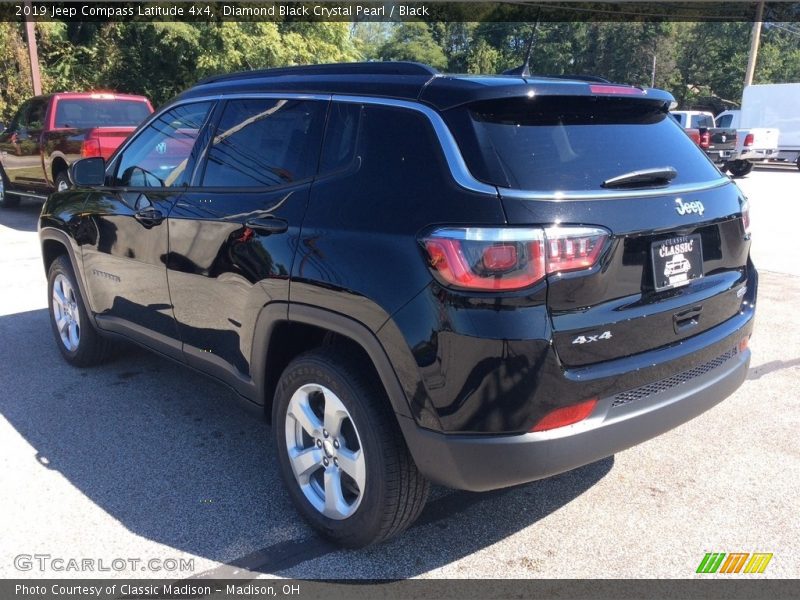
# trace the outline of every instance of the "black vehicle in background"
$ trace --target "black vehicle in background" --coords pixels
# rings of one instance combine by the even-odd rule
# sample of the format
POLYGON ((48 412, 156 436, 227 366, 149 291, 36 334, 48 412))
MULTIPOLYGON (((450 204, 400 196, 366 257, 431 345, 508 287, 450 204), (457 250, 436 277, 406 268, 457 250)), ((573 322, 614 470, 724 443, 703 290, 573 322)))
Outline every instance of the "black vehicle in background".
POLYGON ((42 208, 40 232, 54 338, 66 361, 81 367, 104 360, 114 336, 121 336, 218 378, 271 419, 282 476, 299 511, 324 535, 344 545, 359 546, 386 539, 407 527, 422 511, 430 482, 476 491, 515 485, 562 472, 613 454, 685 422, 720 402, 743 383, 747 370, 758 277, 749 257, 748 204, 735 184, 721 174, 669 115, 669 93, 599 82, 513 76, 449 76, 415 63, 367 63, 276 69, 216 77, 200 83, 154 115, 109 159, 81 159, 70 170, 76 189, 53 194, 42 208))

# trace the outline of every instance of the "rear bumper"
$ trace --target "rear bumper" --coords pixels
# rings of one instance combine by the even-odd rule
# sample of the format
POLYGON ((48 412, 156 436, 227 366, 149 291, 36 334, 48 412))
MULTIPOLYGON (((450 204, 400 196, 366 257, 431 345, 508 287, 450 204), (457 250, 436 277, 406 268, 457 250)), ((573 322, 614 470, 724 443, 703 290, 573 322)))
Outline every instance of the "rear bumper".
POLYGON ((738 160, 747 160, 752 162, 763 161, 773 158, 777 155, 777 149, 756 149, 750 148, 742 151, 736 158, 738 160))
POLYGON ((722 164, 731 160, 735 158, 735 150, 730 149, 726 150, 706 150, 707 156, 716 164, 722 164))
POLYGON ((735 391, 745 379, 750 361, 750 350, 738 351, 737 343, 751 332, 753 319, 749 319, 746 326, 713 345, 720 353, 713 359, 690 369, 633 390, 615 394, 600 400, 592 415, 578 424, 543 432, 500 436, 443 434, 421 428, 411 418, 399 418, 408 445, 420 471, 435 483, 458 489, 483 491, 515 485, 555 475, 606 457, 654 437, 688 421, 716 405, 735 391))

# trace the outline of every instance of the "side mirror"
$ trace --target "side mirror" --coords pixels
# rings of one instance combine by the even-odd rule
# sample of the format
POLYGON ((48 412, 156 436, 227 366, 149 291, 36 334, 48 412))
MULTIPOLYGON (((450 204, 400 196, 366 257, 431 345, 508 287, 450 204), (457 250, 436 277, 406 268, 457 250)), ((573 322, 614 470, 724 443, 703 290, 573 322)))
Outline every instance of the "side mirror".
POLYGON ((103 186, 105 179, 105 160, 101 157, 91 157, 75 161, 70 167, 68 172, 70 181, 77 187, 94 187, 103 186))

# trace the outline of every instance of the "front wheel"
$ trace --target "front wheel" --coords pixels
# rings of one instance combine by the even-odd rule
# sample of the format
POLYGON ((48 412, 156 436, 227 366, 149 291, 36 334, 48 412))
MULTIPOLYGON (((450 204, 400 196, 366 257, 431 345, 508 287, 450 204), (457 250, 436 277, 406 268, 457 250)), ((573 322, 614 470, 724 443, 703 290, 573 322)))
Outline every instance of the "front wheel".
POLYGON ((110 354, 110 343, 98 334, 91 323, 76 281, 74 271, 68 258, 64 255, 56 258, 50 266, 48 273, 48 298, 51 326, 56 343, 63 357, 72 365, 82 367, 91 366, 103 362, 110 354))
POLYGON ((8 194, 8 187, 4 172, 0 168, 0 208, 12 208, 18 206, 20 202, 20 198, 16 195, 10 196, 8 194))
POLYGON ((727 169, 735 178, 744 177, 752 171, 754 165, 750 162, 745 160, 737 160, 726 164, 727 169))
POLYGON ((429 484, 418 471, 408 451, 385 392, 377 381, 365 374, 364 366, 330 350, 319 350, 299 356, 287 366, 278 384, 273 405, 273 425, 281 473, 295 506, 311 525, 326 538, 347 547, 360 547, 385 540, 403 531, 417 518, 426 503, 429 484))

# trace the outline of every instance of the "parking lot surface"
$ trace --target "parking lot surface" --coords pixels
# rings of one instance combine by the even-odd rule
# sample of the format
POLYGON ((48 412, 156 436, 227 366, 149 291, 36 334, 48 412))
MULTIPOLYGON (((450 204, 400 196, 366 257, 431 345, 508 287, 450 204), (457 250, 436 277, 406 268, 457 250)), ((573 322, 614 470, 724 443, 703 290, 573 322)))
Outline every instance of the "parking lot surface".
POLYGON ((753 360, 748 380, 732 397, 698 418, 647 443, 561 476, 483 495, 436 488, 420 521, 402 536, 382 545, 358 551, 341 551, 316 538, 293 509, 279 478, 269 427, 237 406, 232 391, 163 358, 132 348, 102 367, 80 371, 65 364, 54 344, 48 322, 45 281, 36 234, 37 204, 26 202, 18 209, 0 211, 0 334, 0 522, 0 577, 230 577, 363 578, 692 577, 706 552, 769 552, 775 555, 762 577, 800 578, 800 273, 796 239, 800 216, 800 171, 787 168, 759 168, 738 183, 750 199, 754 238, 752 254, 761 275, 756 330, 752 340, 753 360), (94 559, 89 571, 57 570, 52 559, 94 559), (164 571, 174 560, 180 568, 164 571))

